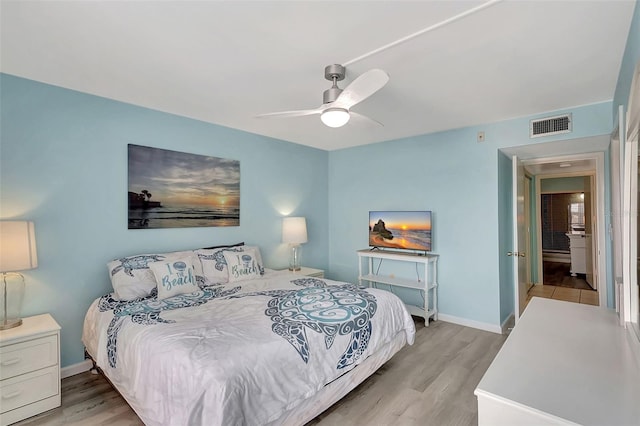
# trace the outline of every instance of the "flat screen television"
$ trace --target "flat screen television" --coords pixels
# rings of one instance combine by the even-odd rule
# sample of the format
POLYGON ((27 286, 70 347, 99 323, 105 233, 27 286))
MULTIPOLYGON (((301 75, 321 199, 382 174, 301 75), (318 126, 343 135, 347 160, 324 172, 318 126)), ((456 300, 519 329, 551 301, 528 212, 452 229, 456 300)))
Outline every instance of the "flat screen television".
POLYGON ((432 218, 431 211, 369 211, 369 246, 373 248, 388 248, 429 252, 432 248, 432 218))

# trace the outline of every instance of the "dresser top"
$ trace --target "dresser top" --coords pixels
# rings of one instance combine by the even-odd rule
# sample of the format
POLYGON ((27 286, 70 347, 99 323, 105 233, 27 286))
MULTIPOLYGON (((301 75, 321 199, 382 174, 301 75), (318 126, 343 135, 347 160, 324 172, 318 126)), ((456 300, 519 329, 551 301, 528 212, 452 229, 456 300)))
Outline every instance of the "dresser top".
POLYGON ((476 395, 488 396, 574 423, 584 425, 625 425, 636 424, 640 418, 640 368, 625 329, 619 326, 616 314, 608 309, 574 303, 534 297, 476 389, 476 395))
POLYGON ((55 332, 62 329, 50 314, 42 314, 39 315, 23 318, 20 326, 5 330, 0 331, 0 343, 4 344, 36 337, 39 335, 55 332))

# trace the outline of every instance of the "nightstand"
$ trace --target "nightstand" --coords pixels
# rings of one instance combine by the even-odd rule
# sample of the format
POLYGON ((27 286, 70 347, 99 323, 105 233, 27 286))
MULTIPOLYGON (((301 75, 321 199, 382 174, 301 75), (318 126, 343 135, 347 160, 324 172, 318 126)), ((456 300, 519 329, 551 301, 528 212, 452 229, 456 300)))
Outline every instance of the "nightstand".
POLYGON ((0 332, 0 425, 4 426, 57 407, 61 405, 60 358, 60 327, 50 314, 45 314, 24 318, 21 326, 0 332))
POLYGON ((310 277, 324 278, 324 270, 311 268, 307 267, 300 267, 302 268, 298 271, 292 271, 291 273, 295 275, 309 276, 310 277))

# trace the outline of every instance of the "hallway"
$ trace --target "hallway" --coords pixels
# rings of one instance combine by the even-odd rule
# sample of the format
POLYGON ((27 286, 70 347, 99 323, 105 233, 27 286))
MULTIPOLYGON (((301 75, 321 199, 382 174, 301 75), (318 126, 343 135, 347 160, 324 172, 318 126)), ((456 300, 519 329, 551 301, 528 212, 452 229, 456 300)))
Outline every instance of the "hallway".
POLYGON ((539 297, 567 301, 577 303, 599 306, 599 301, 598 294, 586 281, 584 275, 579 274, 575 278, 571 276, 569 263, 555 262, 545 261, 543 265, 544 276, 543 279, 543 285, 535 285, 528 291, 527 298, 527 303, 534 297, 539 297))

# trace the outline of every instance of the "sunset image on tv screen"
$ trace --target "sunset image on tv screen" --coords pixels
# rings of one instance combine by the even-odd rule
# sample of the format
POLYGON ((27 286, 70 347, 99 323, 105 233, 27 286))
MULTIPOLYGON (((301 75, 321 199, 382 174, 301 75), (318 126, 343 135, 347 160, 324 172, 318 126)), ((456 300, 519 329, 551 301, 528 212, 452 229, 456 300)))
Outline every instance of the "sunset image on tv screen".
POLYGON ((369 245, 373 247, 381 247, 414 250, 425 251, 431 251, 431 211, 369 211, 369 245))

